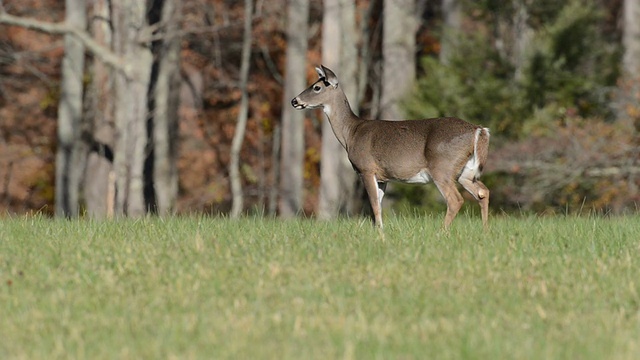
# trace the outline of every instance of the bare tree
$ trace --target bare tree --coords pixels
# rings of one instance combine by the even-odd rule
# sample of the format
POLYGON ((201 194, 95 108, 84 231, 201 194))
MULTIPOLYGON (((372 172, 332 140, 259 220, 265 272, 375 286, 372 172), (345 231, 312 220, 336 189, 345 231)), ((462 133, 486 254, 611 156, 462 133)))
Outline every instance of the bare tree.
MULTIPOLYGON (((71 194, 66 188, 78 187, 77 180, 86 163, 84 159, 68 162, 69 145, 81 137, 94 154, 99 154, 105 160, 96 160, 96 156, 89 156, 86 177, 87 183, 101 176, 108 179, 96 187, 85 186, 89 200, 101 196, 106 201, 88 201, 95 214, 102 215, 112 209, 116 215, 140 216, 155 207, 157 190, 148 179, 159 173, 170 185, 160 188, 169 195, 160 205, 164 213, 173 205, 176 190, 175 155, 175 115, 177 104, 177 93, 166 89, 175 88, 179 40, 175 37, 177 32, 170 36, 171 23, 168 16, 181 13, 174 0, 156 0, 145 3, 131 0, 111 0, 108 7, 102 1, 96 0, 94 9, 100 21, 108 24, 108 30, 97 32, 97 39, 92 37, 83 27, 68 23, 51 23, 9 15, 0 6, 0 23, 20 26, 52 34, 69 35, 79 42, 98 59, 109 66, 110 71, 94 64, 96 84, 87 87, 97 92, 92 95, 90 105, 101 104, 101 97, 114 98, 113 103, 89 110, 88 115, 95 115, 98 120, 82 132, 67 121, 65 112, 78 113, 77 95, 64 94, 62 98, 60 128, 63 159, 58 177, 67 180, 59 181, 58 186, 65 185, 56 192, 61 198, 56 200, 71 210, 64 210, 65 216, 73 216, 78 206, 78 196, 71 194), (166 63, 158 62, 154 70, 154 60, 150 45, 165 39, 176 41, 171 45, 167 45, 168 51, 156 53, 166 58, 166 63), (164 9, 166 16, 165 22, 161 22, 159 16, 153 20, 154 13, 161 14, 166 3, 169 8, 164 9), (155 169, 150 165, 149 157, 164 168, 155 169), (102 129, 109 128, 113 116, 113 135, 102 129), (151 87, 152 72, 154 73, 155 89, 151 87), (105 161, 113 161, 113 172, 105 161), (97 138, 101 130, 104 135, 104 139, 97 138), (151 194, 145 193, 145 188, 151 188, 151 194), (158 126, 153 130, 154 119, 158 126), (158 143, 158 152, 153 146, 158 143)), ((82 97, 82 81, 79 86, 77 72, 63 71, 63 87, 69 88, 68 83, 74 84, 82 97)), ((84 7, 78 8, 80 0, 67 2, 68 17, 79 17, 76 11, 87 12, 84 7)), ((73 70, 82 72, 83 65, 73 70)))
POLYGON ((146 156, 153 162, 152 182, 147 185, 147 191, 154 195, 155 202, 151 202, 147 195, 147 203, 150 211, 157 211, 159 215, 168 214, 174 209, 178 190, 177 155, 178 123, 179 92, 180 86, 180 52, 181 46, 179 32, 182 2, 178 0, 161 0, 163 4, 157 7, 161 14, 160 19, 153 19, 154 23, 160 23, 164 30, 164 37, 153 42, 154 62, 157 69, 152 76, 156 75, 152 80, 152 94, 153 104, 151 140, 153 145, 153 151, 146 156))
POLYGON ((459 35, 461 23, 461 7, 460 0, 442 0, 442 9, 443 25, 439 59, 444 64, 448 64, 455 48, 456 37, 459 35))
MULTIPOLYGON (((418 26, 416 14, 416 0, 384 0, 382 48, 382 79, 380 88, 380 116, 386 120, 397 120, 403 118, 400 100, 410 91, 416 76, 416 63, 415 59, 416 47, 416 41, 415 37, 418 26)), ((396 184, 390 184, 388 191, 392 190, 396 184)))
POLYGON ((622 8, 623 25, 622 34, 623 55, 622 64, 623 81, 621 81, 617 96, 616 106, 617 116, 621 123, 631 131, 637 134, 640 129, 640 122, 637 116, 633 116, 631 109, 637 109, 637 97, 640 92, 640 24, 637 19, 640 15, 640 3, 636 0, 624 0, 622 8))
MULTIPOLYGON (((72 35, 68 34, 64 36, 65 46, 65 52, 62 63, 62 71, 61 92, 58 110, 58 145, 56 157, 56 178, 55 211, 56 216, 73 217, 78 215, 78 204, 82 166, 81 161, 81 148, 80 130, 83 107, 84 44, 72 35)), ((74 27, 80 30, 84 30, 86 26, 86 5, 85 0, 66 0, 65 24, 70 27, 74 27)))
POLYGON ((399 101, 403 98, 411 87, 415 78, 415 70, 416 64, 415 60, 416 44, 417 18, 415 12, 416 7, 415 0, 385 0, 384 4, 383 47, 383 74, 381 100, 382 118, 389 120, 401 119, 402 117, 399 101))
MULTIPOLYGON (((115 204, 115 174, 113 170, 113 157, 115 118, 115 108, 114 93, 115 83, 112 74, 112 69, 99 59, 90 60, 89 70, 92 75, 92 81, 87 85, 86 102, 86 117, 87 129, 83 129, 86 142, 90 144, 90 151, 87 157, 83 185, 84 197, 87 213, 90 217, 101 218, 113 215, 115 204)), ((92 20, 89 27, 94 39, 105 48, 111 48, 113 34, 110 24, 111 11, 107 0, 94 0, 90 11, 92 20)))
POLYGON ((636 0, 624 0, 623 9, 623 43, 624 49, 623 64, 623 68, 626 74, 634 78, 640 78, 640 23, 638 20, 640 17, 640 3, 636 0))
MULTIPOLYGON (((353 1, 345 0, 325 0, 324 5, 323 19, 322 60, 323 64, 335 70, 343 81, 343 89, 348 98, 354 105, 354 112, 358 114, 358 85, 357 77, 358 60, 355 36, 357 32, 355 17, 355 5, 353 1)), ((328 121, 324 121, 322 127, 321 174, 321 185, 319 198, 318 217, 322 219, 329 219, 340 213, 346 213, 351 209, 355 191, 356 177, 351 169, 351 165, 344 150, 335 137, 328 121)))
POLYGON ((146 5, 140 2, 123 0, 113 0, 112 4, 113 14, 114 42, 115 50, 127 64, 131 65, 131 77, 121 72, 116 73, 116 107, 115 118, 116 130, 114 158, 114 164, 117 191, 115 206, 115 215, 142 216, 146 211, 143 191, 144 185, 144 175, 145 151, 147 144, 146 124, 147 116, 147 95, 150 78, 150 71, 153 60, 150 48, 143 42, 134 40, 144 36, 141 29, 146 29, 146 5))
POLYGON ((522 80, 527 57, 527 50, 530 49, 534 33, 533 29, 528 25, 529 17, 529 13, 525 0, 514 0, 514 9, 515 11, 513 24, 514 36, 513 62, 515 69, 515 80, 522 80))
POLYGON ((281 217, 293 217, 302 210, 303 196, 304 140, 304 114, 295 110, 290 103, 291 99, 306 85, 306 56, 308 45, 308 30, 309 0, 291 0, 288 5, 286 71, 282 112, 282 135, 279 190, 280 188, 279 211, 281 217))
POLYGON ((237 217, 241 214, 244 204, 242 189, 240 170, 240 153, 244 138, 248 114, 248 96, 247 87, 250 63, 252 36, 251 32, 252 28, 253 0, 245 0, 244 27, 244 32, 241 63, 240 76, 241 103, 236 128, 232 142, 230 157, 230 177, 232 193, 232 202, 231 217, 237 217))

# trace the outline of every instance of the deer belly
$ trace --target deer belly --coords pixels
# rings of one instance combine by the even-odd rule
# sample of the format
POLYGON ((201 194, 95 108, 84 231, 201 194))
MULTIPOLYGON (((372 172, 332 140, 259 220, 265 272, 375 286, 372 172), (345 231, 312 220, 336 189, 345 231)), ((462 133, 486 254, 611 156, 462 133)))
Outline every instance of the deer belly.
POLYGON ((399 180, 406 183, 417 184, 425 184, 430 182, 431 181, 431 177, 429 175, 426 170, 422 170, 410 178, 399 180))

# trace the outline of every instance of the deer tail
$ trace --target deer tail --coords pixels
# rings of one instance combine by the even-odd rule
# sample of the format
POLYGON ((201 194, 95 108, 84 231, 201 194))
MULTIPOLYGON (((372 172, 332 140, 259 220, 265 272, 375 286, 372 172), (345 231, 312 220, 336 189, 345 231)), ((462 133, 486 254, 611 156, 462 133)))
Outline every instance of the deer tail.
POLYGON ((476 174, 476 178, 480 176, 483 170, 487 160, 490 136, 490 132, 488 128, 483 128, 481 127, 476 130, 475 134, 474 145, 474 155, 476 159, 476 164, 478 164, 478 170, 476 174))

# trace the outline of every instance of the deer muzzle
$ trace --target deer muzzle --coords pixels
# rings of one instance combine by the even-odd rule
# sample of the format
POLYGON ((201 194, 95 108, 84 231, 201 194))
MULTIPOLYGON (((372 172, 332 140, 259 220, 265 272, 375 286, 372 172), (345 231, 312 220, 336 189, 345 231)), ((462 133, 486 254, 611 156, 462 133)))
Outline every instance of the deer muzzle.
POLYGON ((307 106, 306 105, 301 103, 298 99, 297 97, 291 100, 291 104, 294 108, 299 109, 303 109, 307 106))

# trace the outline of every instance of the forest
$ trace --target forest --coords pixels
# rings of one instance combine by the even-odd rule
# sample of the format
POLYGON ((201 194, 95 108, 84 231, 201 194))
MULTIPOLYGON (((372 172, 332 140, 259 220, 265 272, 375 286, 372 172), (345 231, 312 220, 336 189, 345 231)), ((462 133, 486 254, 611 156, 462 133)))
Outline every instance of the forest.
MULTIPOLYGON (((0 215, 36 213, 62 217, 104 217, 203 213, 236 216, 251 214, 286 217, 304 216, 326 218, 369 211, 358 179, 321 110, 295 111, 289 101, 318 78, 313 67, 323 64, 337 73, 354 112, 365 118, 390 120, 453 116, 491 128, 491 146, 483 180, 491 190, 491 212, 624 214, 639 211, 640 195, 640 3, 635 0, 323 0, 183 0, 0 0, 0 215)), ((431 211, 445 206, 434 186, 396 185, 390 191, 385 205, 399 212, 431 211)))

